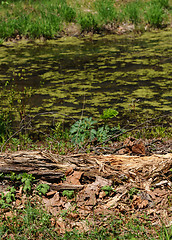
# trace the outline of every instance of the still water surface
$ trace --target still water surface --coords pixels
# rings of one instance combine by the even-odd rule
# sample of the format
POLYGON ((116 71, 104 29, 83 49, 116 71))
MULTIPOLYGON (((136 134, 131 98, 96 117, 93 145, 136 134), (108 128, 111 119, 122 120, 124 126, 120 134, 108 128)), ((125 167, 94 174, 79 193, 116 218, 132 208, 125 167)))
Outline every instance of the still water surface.
MULTIPOLYGON (((6 43, 6 46, 0 46, 0 85, 3 86, 6 81, 10 81, 8 86, 10 92, 10 84, 15 84, 18 90, 23 91, 24 86, 28 87, 32 87, 34 91, 32 95, 27 101, 27 111, 34 114, 52 111, 58 112, 54 116, 60 118, 67 118, 63 114, 72 117, 79 117, 84 107, 84 116, 90 116, 99 117, 103 110, 110 107, 118 110, 120 113, 130 111, 134 108, 137 111, 142 113, 171 112, 172 108, 172 30, 165 31, 152 33, 146 33, 141 36, 128 35, 120 36, 115 35, 87 37, 81 39, 77 38, 61 38, 55 41, 37 42, 29 42, 13 44, 6 43)), ((45 114, 41 119, 41 125, 47 124, 47 120, 50 114, 45 114)))

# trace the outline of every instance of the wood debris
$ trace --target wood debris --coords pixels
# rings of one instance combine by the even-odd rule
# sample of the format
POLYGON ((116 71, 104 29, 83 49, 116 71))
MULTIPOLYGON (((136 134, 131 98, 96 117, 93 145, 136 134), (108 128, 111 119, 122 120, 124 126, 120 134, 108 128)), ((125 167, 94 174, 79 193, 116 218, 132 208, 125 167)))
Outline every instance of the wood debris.
MULTIPOLYGON (((60 234, 74 227, 78 229, 86 229, 86 225, 82 225, 83 219, 90 219, 93 209, 95 214, 103 213, 108 214, 114 214, 114 212, 139 215, 143 212, 150 216, 155 225, 160 224, 160 219, 163 218, 166 226, 170 226, 172 219, 171 209, 172 195, 172 152, 164 155, 141 156, 117 155, 113 154, 107 155, 83 154, 60 156, 49 152, 33 151, 21 151, 10 153, 1 153, 0 158, 0 173, 7 173, 13 172, 18 173, 25 172, 33 174, 37 179, 44 180, 50 187, 49 193, 42 198, 42 203, 53 216, 57 230, 60 234), (74 195, 70 200, 62 194, 64 190, 74 191, 74 195), (63 210, 68 211, 65 222, 58 216, 63 210), (106 186, 109 187, 107 192, 102 188, 106 186), (74 209, 77 212, 73 213, 74 209)), ((19 208, 23 200, 21 196, 22 189, 18 193, 16 203, 19 208)))

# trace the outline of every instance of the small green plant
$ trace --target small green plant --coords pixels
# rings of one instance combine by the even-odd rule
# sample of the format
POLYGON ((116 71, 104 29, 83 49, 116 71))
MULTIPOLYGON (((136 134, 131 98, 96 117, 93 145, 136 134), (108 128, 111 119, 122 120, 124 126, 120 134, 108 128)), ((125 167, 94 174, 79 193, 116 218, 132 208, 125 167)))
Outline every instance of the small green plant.
POLYGON ((120 127, 115 127, 111 128, 107 125, 106 125, 99 127, 97 130, 96 135, 97 141, 101 143, 107 140, 108 139, 109 139, 116 134, 118 134, 124 131, 123 129, 120 129, 120 127))
POLYGON ((7 174, 6 177, 10 178, 10 182, 11 180, 16 186, 20 186, 22 183, 23 187, 23 191, 25 192, 29 192, 31 191, 32 183, 35 178, 35 177, 32 176, 32 174, 25 173, 17 174, 13 172, 11 174, 7 174))
POLYGON ((7 203, 11 203, 14 199, 15 201, 15 195, 16 189, 13 187, 15 186, 11 187, 10 187, 6 189, 10 191, 8 192, 7 192, 5 196, 6 200, 7 203))
POLYGON ((32 176, 32 174, 23 173, 21 176, 21 182, 24 183, 23 191, 26 192, 30 192, 32 187, 32 183, 35 178, 35 177, 32 176))
POLYGON ((145 13, 145 18, 146 20, 151 26, 156 27, 161 27, 165 18, 167 18, 167 16, 164 11, 163 7, 158 3, 154 1, 152 1, 147 9, 145 13))
POLYGON ((111 192, 115 190, 110 186, 106 186, 108 185, 104 186, 101 188, 105 193, 106 195, 110 195, 111 192))
POLYGON ((51 187, 47 184, 39 184, 36 188, 37 191, 40 196, 43 195, 45 195, 48 191, 50 188, 51 187))
POLYGON ((110 0, 103 1, 101 0, 96 0, 94 3, 95 8, 96 12, 97 10, 98 18, 100 18, 101 24, 102 22, 106 24, 106 23, 111 22, 117 19, 117 11, 114 6, 114 1, 110 0))
POLYGON ((3 44, 4 41, 1 37, 0 40, 0 45, 3 44))
POLYGON ((134 187, 129 190, 130 199, 133 199, 133 196, 139 193, 139 190, 136 188, 134 187))
POLYGON ((7 1, 1 1, 1 4, 4 6, 8 6, 9 4, 9 2, 7 1))
POLYGON ((64 218, 67 216, 68 210, 62 210, 60 215, 64 218))
POLYGON ((80 14, 78 18, 78 21, 81 26, 81 29, 84 31, 90 31, 94 29, 95 31, 97 28, 97 22, 95 16, 91 13, 83 13, 85 14, 80 14))
POLYGON ((9 112, 7 111, 3 112, 0 115, 0 142, 3 143, 5 142, 10 135, 12 131, 12 126, 11 128, 12 122, 12 120, 9 112))
POLYGON ((8 187, 7 190, 6 194, 2 193, 1 194, 0 204, 1 208, 4 208, 11 207, 10 204, 11 203, 15 200, 15 196, 16 188, 15 190, 14 186, 12 187, 8 187))
POLYGON ((126 5, 126 6, 125 10, 126 14, 131 22, 136 25, 137 24, 140 22, 140 15, 141 9, 139 8, 140 2, 141 1, 136 1, 138 0, 130 2, 126 5))
POLYGON ((160 232, 156 234, 158 235, 160 240, 171 240, 172 238, 172 226, 168 228, 166 227, 163 221, 162 222, 162 226, 160 232))
POLYGON ((4 177, 4 173, 0 173, 0 179, 3 179, 4 177))
POLYGON ((66 175, 63 175, 65 176, 61 178, 62 182, 65 182, 66 180, 66 175))
POLYGON ((64 190, 62 193, 62 195, 67 197, 68 199, 72 199, 74 196, 74 191, 72 190, 64 190))
POLYGON ((76 144, 80 146, 87 142, 91 142, 96 136, 95 123, 97 123, 97 121, 94 121, 91 116, 90 118, 85 118, 81 120, 78 121, 71 126, 70 131, 70 135, 72 143, 76 144))
POLYGON ((107 108, 109 109, 104 110, 102 116, 101 114, 100 118, 105 119, 109 119, 117 116, 119 113, 117 110, 111 108, 107 108))
POLYGON ((66 1, 61 1, 61 8, 59 8, 59 11, 60 13, 63 17, 66 22, 70 22, 75 21, 76 16, 76 12, 75 9, 70 6, 67 5, 66 1))

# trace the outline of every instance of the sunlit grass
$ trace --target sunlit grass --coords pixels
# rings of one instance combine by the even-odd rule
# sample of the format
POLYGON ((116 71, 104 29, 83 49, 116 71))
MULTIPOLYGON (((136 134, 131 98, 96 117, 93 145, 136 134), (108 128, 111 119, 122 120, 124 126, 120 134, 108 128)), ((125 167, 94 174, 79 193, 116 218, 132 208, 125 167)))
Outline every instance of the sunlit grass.
POLYGON ((136 25, 140 24, 143 25, 149 24, 154 27, 161 27, 161 25, 168 21, 168 16, 170 12, 169 4, 172 3, 167 0, 151 0, 147 1, 139 0, 127 1, 127 2, 110 0, 106 0, 102 1, 98 0, 92 1, 85 1, 87 0, 77 1, 69 0, 65 1, 59 0, 41 1, 17 1, 8 0, 4 1, 1 1, 0 8, 1 14, 0 18, 1 22, 0 29, 0 38, 6 38, 12 37, 14 38, 18 35, 22 35, 34 38, 42 36, 48 38, 52 38, 58 35, 63 29, 65 23, 80 23, 82 31, 93 31, 101 30, 105 24, 112 23, 117 25, 125 22, 132 23, 136 25))

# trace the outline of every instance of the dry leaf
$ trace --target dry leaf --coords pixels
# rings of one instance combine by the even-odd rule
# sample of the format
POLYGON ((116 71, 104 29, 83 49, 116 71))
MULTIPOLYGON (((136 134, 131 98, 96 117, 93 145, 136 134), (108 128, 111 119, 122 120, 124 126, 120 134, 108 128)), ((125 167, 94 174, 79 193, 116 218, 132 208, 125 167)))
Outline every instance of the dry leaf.
POLYGON ((46 193, 46 196, 51 196, 57 193, 57 191, 53 191, 46 193))
POLYGON ((58 217, 58 220, 56 222, 56 232, 57 230, 59 234, 64 234, 66 231, 64 222, 61 216, 59 219, 58 217))
POLYGON ((74 185, 80 185, 81 184, 80 181, 79 181, 83 173, 84 172, 74 171, 71 175, 67 176, 66 179, 65 183, 68 183, 74 185))

